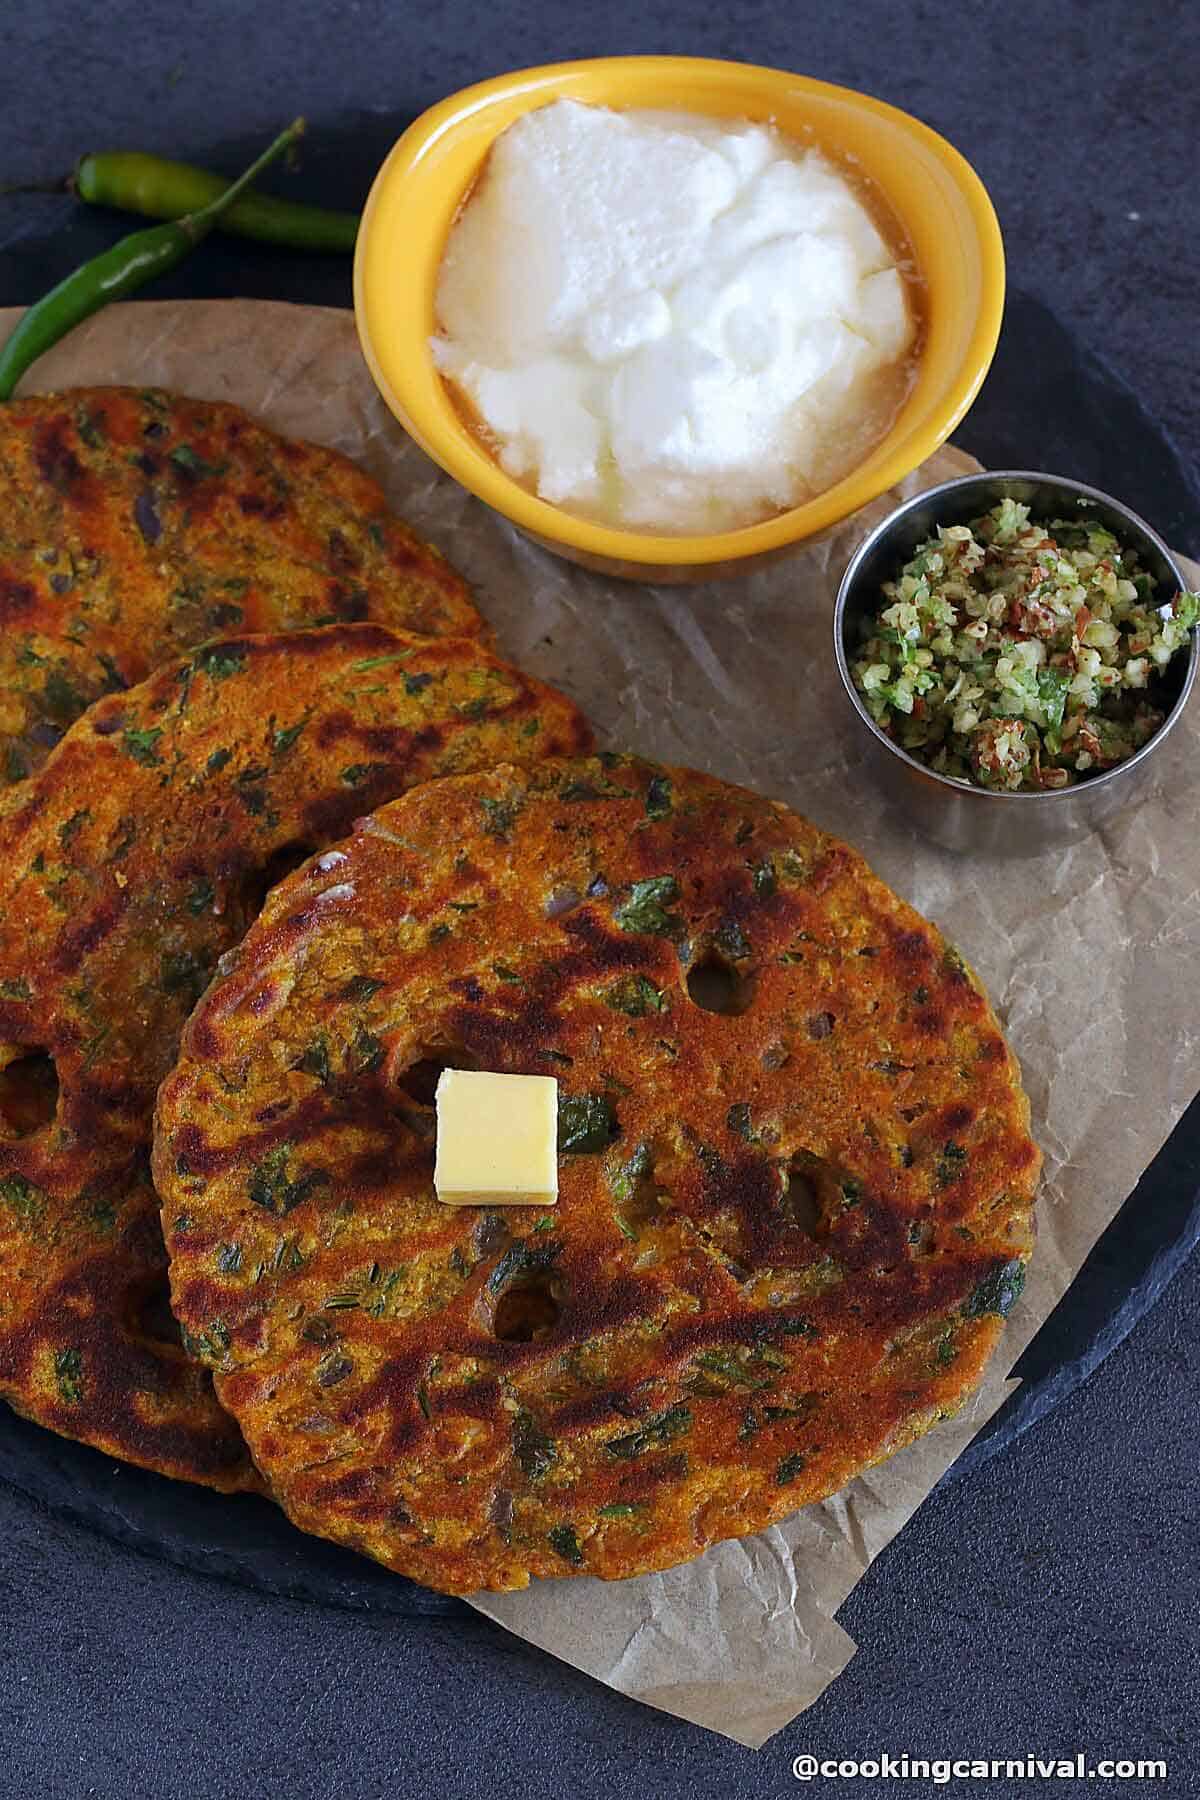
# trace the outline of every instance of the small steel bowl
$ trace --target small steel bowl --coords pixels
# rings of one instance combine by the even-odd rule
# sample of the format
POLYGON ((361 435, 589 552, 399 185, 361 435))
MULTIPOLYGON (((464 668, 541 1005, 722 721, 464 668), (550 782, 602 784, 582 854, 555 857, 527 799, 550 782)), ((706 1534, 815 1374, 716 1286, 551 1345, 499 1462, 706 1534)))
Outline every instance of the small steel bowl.
POLYGON ((883 582, 894 578, 920 545, 940 527, 972 522, 1006 496, 1029 506, 1034 519, 1097 519, 1139 555, 1165 603, 1188 584, 1168 548, 1146 522, 1115 498, 1070 479, 1026 471, 988 472, 964 476, 917 495, 892 512, 860 545, 842 577, 834 614, 835 655, 846 695, 865 734, 870 764, 887 793, 925 835, 948 849, 1011 856, 1032 855, 1052 845, 1066 845, 1102 827, 1139 800, 1165 771, 1162 753, 1189 698, 1200 661, 1200 632, 1194 633, 1189 651, 1176 654, 1161 677, 1168 713, 1160 730, 1127 761, 1066 788, 1036 793, 994 792, 936 773, 898 746, 873 720, 854 685, 850 669, 864 634, 864 625, 878 610, 883 582))

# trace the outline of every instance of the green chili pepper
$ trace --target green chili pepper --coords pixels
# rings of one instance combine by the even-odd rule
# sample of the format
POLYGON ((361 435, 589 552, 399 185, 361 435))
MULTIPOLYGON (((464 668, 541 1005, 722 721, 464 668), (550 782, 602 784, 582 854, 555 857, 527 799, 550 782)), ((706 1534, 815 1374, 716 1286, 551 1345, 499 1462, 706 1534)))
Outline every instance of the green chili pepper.
POLYGON ((0 351, 0 401, 7 400, 28 368, 74 328, 113 300, 126 298, 150 281, 176 267, 213 228, 222 214, 274 160, 298 140, 304 130, 304 120, 298 118, 253 165, 212 203, 175 221, 129 235, 64 279, 41 300, 28 309, 0 351))
MULTIPOLYGON (((111 207, 157 219, 173 220, 206 207, 223 195, 227 182, 207 170, 138 152, 108 151, 83 156, 66 187, 87 203, 111 207)), ((223 213, 218 229, 271 244, 316 252, 349 253, 354 249, 359 220, 356 213, 330 210, 248 191, 223 213)))

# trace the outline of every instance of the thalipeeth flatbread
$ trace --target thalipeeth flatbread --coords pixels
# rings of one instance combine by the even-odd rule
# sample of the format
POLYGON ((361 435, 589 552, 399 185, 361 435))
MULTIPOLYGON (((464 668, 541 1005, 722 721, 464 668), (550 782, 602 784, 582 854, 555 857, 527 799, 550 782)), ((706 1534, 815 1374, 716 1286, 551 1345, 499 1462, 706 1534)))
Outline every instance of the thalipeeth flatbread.
POLYGON ((0 1395, 37 1422, 151 1469, 229 1489, 257 1485, 236 1426, 215 1402, 208 1374, 187 1356, 169 1312, 158 1207, 147 1169, 156 1085, 173 1062, 183 1021, 225 952, 255 915, 269 881, 300 858, 345 833, 356 815, 414 783, 498 761, 587 748, 590 732, 572 703, 467 640, 435 640, 365 624, 215 642, 128 692, 100 702, 72 727, 0 827, 0 1395))
POLYGON ((275 1495, 295 1522, 446 1592, 522 1587, 532 1575, 628 1576, 685 1562, 716 1541, 753 1532, 834 1490, 953 1411, 976 1384, 1025 1273, 1039 1163, 1017 1067, 984 996, 959 957, 849 849, 774 803, 694 772, 607 757, 472 775, 411 793, 359 823, 347 844, 284 882, 185 1028, 181 1061, 160 1090, 154 1158, 177 1313, 275 1495), (441 1207, 433 1195, 432 1079, 445 1065, 557 1075, 560 1086, 560 1203, 545 1213, 441 1207))
POLYGON ((378 484, 336 451, 276 436, 239 408, 148 389, 84 388, 14 400, 0 409, 0 787, 28 776, 91 701, 144 679, 153 668, 216 636, 289 630, 365 618, 428 635, 487 636, 465 583, 443 558, 390 513, 378 484))

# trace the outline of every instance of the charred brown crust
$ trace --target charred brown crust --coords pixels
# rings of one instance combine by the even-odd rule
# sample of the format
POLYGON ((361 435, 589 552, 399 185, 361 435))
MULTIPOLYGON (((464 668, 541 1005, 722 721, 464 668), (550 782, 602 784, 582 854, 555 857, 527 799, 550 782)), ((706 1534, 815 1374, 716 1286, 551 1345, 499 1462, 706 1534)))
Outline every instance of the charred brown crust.
POLYGON ((284 882, 187 1025, 180 1062, 160 1091, 154 1159, 177 1313, 204 1353, 270 1487, 295 1521, 445 1591, 519 1587, 533 1575, 626 1576, 687 1561, 715 1541, 756 1531, 832 1491, 954 1410, 976 1384, 1025 1273, 1039 1165, 1017 1067, 984 996, 959 957, 850 850, 774 803, 693 772, 611 756, 475 775, 411 793, 358 823, 336 868, 313 863, 284 882), (439 1063, 558 1075, 563 1138, 558 1208, 545 1214, 442 1208, 433 1197, 430 1080, 439 1063))
MULTIPOLYGON (((155 1087, 172 1064, 186 1015, 280 873, 345 833, 359 814, 421 781, 514 757, 569 753, 589 745, 589 730, 573 704, 466 639, 432 639, 365 622, 290 634, 221 639, 162 669, 140 686, 100 702, 71 728, 0 825, 0 1397, 47 1426, 151 1469, 229 1489, 259 1486, 242 1441, 171 1325, 157 1202, 146 1171, 155 1087)), ((177 1208, 171 1228, 186 1235, 187 1221, 177 1208)))
POLYGON ((88 703, 145 678, 153 668, 206 640, 238 631, 261 633, 364 620, 436 636, 489 636, 463 580, 444 558, 392 514, 377 483, 334 450, 280 438, 236 406, 114 386, 27 397, 7 403, 0 420, 0 787, 30 775, 88 703))

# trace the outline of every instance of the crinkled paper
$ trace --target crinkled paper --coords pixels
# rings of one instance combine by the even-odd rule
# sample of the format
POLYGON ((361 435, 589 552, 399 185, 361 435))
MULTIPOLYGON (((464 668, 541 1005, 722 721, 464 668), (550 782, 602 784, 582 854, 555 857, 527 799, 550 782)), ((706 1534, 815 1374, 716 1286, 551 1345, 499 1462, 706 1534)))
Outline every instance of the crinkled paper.
POLYGON ((156 384, 245 406, 279 431, 333 445, 367 466, 413 526, 438 544, 470 579, 508 655, 567 690, 591 716, 604 743, 699 767, 780 798, 864 850, 882 877, 946 931, 983 978, 1020 1058, 1047 1167, 1039 1207, 1040 1240, 1027 1285, 984 1386, 964 1412, 836 1496, 755 1538, 724 1544, 686 1567, 624 1582, 540 1582, 524 1593, 480 1597, 474 1604, 509 1630, 628 1695, 756 1748, 812 1702, 847 1663, 855 1647, 834 1616, 849 1592, 1010 1389, 1005 1374, 1074 1278, 1086 1256, 1200 1087, 1200 1039, 1193 993, 1200 924, 1200 786, 1182 774, 1200 750, 1196 705, 1164 755, 1167 784, 1132 816, 1082 843, 1023 862, 958 857, 916 838, 863 771, 861 738, 841 692, 832 661, 830 619, 838 579, 855 542, 901 497, 977 465, 952 447, 940 451, 898 489, 826 540, 749 576, 685 588, 635 586, 587 573, 530 544, 424 458, 386 411, 364 367, 350 313, 274 302, 139 303, 106 310, 38 364, 31 388, 102 382, 156 384))

